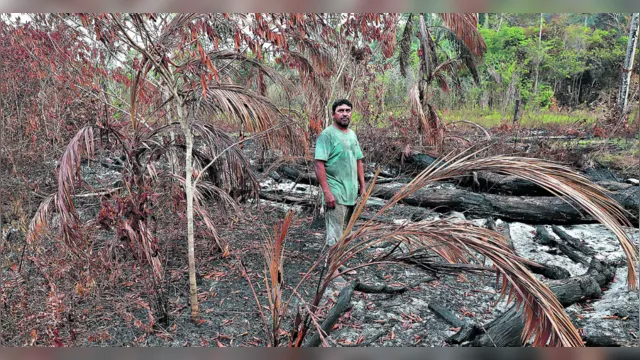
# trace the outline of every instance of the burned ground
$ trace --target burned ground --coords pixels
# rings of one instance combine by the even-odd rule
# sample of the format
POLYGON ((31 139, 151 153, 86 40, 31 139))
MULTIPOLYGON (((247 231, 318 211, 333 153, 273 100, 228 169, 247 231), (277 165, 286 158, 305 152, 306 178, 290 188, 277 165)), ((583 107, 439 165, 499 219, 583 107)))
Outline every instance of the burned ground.
MULTIPOLYGON (((188 278, 184 218, 172 216, 167 211, 158 211, 156 231, 162 241, 165 264, 165 284, 155 284, 147 268, 133 258, 127 244, 111 230, 94 231, 89 235, 91 260, 76 258, 60 244, 54 218, 54 228, 38 242, 27 245, 16 207, 20 204, 23 215, 22 223, 34 213, 40 197, 28 195, 23 200, 3 203, 3 214, 13 214, 11 221, 4 221, 2 249, 2 344, 13 346, 27 345, 48 346, 267 346, 267 337, 260 309, 269 318, 265 282, 264 242, 273 235, 273 225, 284 219, 286 206, 262 200, 258 203, 244 203, 237 215, 210 208, 220 236, 230 243, 230 253, 224 258, 212 238, 202 231, 196 233, 196 250, 201 320, 195 325, 190 319, 188 297, 188 278)), ((459 319, 484 327, 509 308, 500 298, 494 274, 435 275, 414 266, 397 264, 362 267, 356 276, 345 275, 345 280, 377 285, 406 286, 420 280, 430 279, 400 294, 367 294, 356 291, 351 300, 351 308, 343 314, 327 341, 331 346, 452 346, 444 341, 460 329, 435 313, 433 307, 445 307, 459 319)), ((626 290, 626 267, 620 266, 614 282, 604 289, 601 299, 587 299, 565 308, 571 319, 585 337, 602 337, 616 345, 633 346, 638 336, 637 293, 626 290)), ((284 271, 285 299, 291 296, 293 288, 318 258, 324 243, 324 222, 321 214, 295 207, 297 211, 286 238, 284 271)), ((525 258, 567 268, 573 277, 582 274, 587 268, 573 262, 563 254, 534 241, 535 228, 527 224, 509 223, 510 235, 517 253, 525 258)), ((601 256, 612 261, 624 257, 616 239, 600 225, 565 226, 568 232, 581 239, 601 256)), ((316 287, 319 267, 298 291, 303 301, 294 296, 282 325, 281 343, 286 344, 296 311, 309 305, 316 287)), ((404 205, 396 205, 379 220, 398 223, 438 216, 465 217, 462 213, 438 214, 426 210, 404 205)), ((118 173, 95 164, 85 166, 85 180, 91 182, 93 176, 103 183, 117 181, 118 173)), ((87 220, 96 217, 100 203, 97 198, 82 198, 77 202, 82 218, 87 220)), ((341 287, 334 284, 321 304, 320 319, 334 305, 341 287)), ((392 249, 382 245, 357 259, 363 263, 392 249)), ((357 226, 385 201, 371 199, 357 226)), ((8 195, 24 187, 14 182, 14 187, 2 189, 8 195)), ((158 210, 169 205, 167 199, 157 201, 158 210)), ((54 190, 43 182, 40 193, 54 190)), ((630 229, 637 245, 639 231, 630 229)), ((477 225, 484 225, 486 219, 475 219, 477 225)), ((47 171, 40 174, 43 179, 51 174, 47 171)), ((294 185, 281 181, 282 187, 294 185)), ((497 219, 498 226, 506 225, 497 219)))

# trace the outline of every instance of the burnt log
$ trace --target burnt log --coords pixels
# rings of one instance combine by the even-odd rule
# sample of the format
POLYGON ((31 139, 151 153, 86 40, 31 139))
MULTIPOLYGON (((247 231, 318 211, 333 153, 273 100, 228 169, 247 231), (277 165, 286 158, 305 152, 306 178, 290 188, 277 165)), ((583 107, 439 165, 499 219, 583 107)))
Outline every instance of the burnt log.
POLYGON ((308 197, 304 197, 296 196, 289 194, 284 194, 280 192, 276 191, 267 191, 261 190, 258 196, 262 199, 280 203, 305 206, 312 207, 316 205, 314 199, 308 197))
POLYGON ((536 234, 534 238, 534 240, 538 242, 543 245, 546 245, 552 247, 557 247, 558 245, 558 241, 548 232, 544 226, 536 226, 536 234))
MULTIPOLYGON (((579 248, 574 247, 571 243, 567 243, 562 239, 559 241, 554 238, 543 226, 536 226, 536 235, 535 239, 542 244, 557 248, 574 262, 582 264, 586 266, 590 266, 590 261, 587 255, 594 255, 595 252, 584 245, 579 248)), ((568 236, 566 232, 564 236, 568 236)))
MULTIPOLYGON (((438 185, 420 189, 404 198, 402 202, 409 205, 431 208, 439 212, 459 211, 468 216, 480 217, 485 218, 491 216, 498 217, 507 221, 517 221, 532 224, 554 224, 561 225, 565 224, 596 223, 597 221, 586 213, 579 211, 559 197, 528 197, 475 193, 447 184, 436 184, 438 185)), ((640 204, 638 192, 629 189, 614 193, 611 197, 629 212, 628 217, 631 222, 637 224, 638 205, 640 204)), ((406 184, 399 183, 375 185, 373 195, 385 199, 390 199, 406 184)))
MULTIPOLYGON (((277 176, 270 176, 275 179, 277 177, 281 176, 297 183, 313 185, 318 186, 318 183, 316 175, 314 171, 306 171, 296 167, 287 165, 283 165, 278 168, 277 173, 276 171, 277 176)), ((381 172, 376 182, 378 184, 390 183, 396 180, 392 179, 384 176, 382 172, 381 172)), ((374 174, 370 172, 365 172, 365 180, 369 181, 374 178, 374 174)))
POLYGON ((467 321, 460 319, 450 310, 443 306, 439 304, 429 303, 428 307, 435 315, 451 325, 455 327, 459 327, 460 328, 465 325, 467 321))
POLYGON ((574 248, 578 250, 582 253, 588 255, 595 255, 597 252, 591 249, 578 239, 575 238, 566 233, 563 229, 557 226, 553 225, 552 230, 558 235, 560 239, 564 240, 566 242, 574 248))
MULTIPOLYGON (((352 308, 351 299, 357 285, 360 282, 357 280, 350 283, 341 290, 334 306, 327 314, 325 319, 320 326, 321 330, 324 334, 324 337, 328 336, 331 332, 334 326, 345 312, 352 308)), ((320 345, 322 341, 321 334, 317 333, 304 345, 307 347, 316 347, 320 345)))
MULTIPOLYGON (((519 196, 552 196, 554 195, 542 187, 530 181, 511 175, 506 175, 484 171, 479 172, 458 178, 457 183, 460 186, 472 188, 474 191, 486 193, 519 196)), ((589 172, 585 175, 591 177, 597 184, 610 191, 619 191, 626 190, 632 186, 631 184, 622 183, 611 177, 592 177, 593 173, 589 172)), ((415 153, 405 157, 407 163, 412 165, 420 172, 435 162, 438 163, 438 159, 426 154, 415 153)))
MULTIPOLYGON (((559 279, 565 279, 570 277, 569 271, 558 266, 539 262, 537 262, 537 265, 525 264, 531 272, 542 275, 547 278, 556 280, 559 279)), ((509 224, 505 222, 502 228, 498 227, 492 217, 489 217, 486 224, 487 228, 500 233, 505 236, 512 250, 515 250, 510 234, 509 224)), ((546 232, 547 237, 555 242, 555 240, 546 232)))
POLYGON ((436 316, 453 326, 460 329, 457 333, 444 340, 449 344, 459 344, 465 340, 465 339, 475 337, 484 331, 478 326, 467 320, 459 319, 450 309, 438 304, 429 304, 428 307, 436 316))
POLYGON ((295 182, 298 183, 313 185, 318 185, 317 178, 314 171, 304 171, 296 167, 284 165, 279 167, 277 171, 286 178, 295 182))
POLYGON ((536 184, 527 180, 511 175, 505 175, 487 172, 478 172, 474 175, 462 177, 459 181, 458 185, 468 187, 472 187, 474 191, 494 194, 498 194, 520 196, 553 196, 550 192, 536 184))
POLYGON ((566 279, 570 278, 570 274, 569 271, 559 266, 538 262, 536 263, 540 266, 530 265, 526 265, 532 273, 539 274, 549 279, 555 280, 566 279))
MULTIPOLYGON (((615 267, 603 263, 593 257, 590 267, 584 275, 561 280, 553 280, 546 282, 550 289, 555 295, 559 302, 565 307, 580 301, 593 298, 597 298, 601 296, 603 291, 600 289, 608 284, 613 280, 615 273, 615 267)), ((487 346, 510 347, 523 345, 521 337, 524 326, 522 309, 516 310, 516 306, 513 306, 485 327, 486 332, 475 337, 465 339, 465 341, 470 341, 469 345, 474 346, 487 346)))

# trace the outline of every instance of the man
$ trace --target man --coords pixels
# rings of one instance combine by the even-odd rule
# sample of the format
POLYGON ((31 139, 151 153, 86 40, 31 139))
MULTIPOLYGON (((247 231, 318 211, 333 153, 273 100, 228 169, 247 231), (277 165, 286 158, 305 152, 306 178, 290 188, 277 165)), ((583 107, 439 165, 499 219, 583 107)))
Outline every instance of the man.
POLYGON ((316 141, 315 160, 315 169, 318 181, 323 192, 326 209, 325 216, 326 232, 326 242, 328 246, 334 245, 340 238, 353 213, 358 196, 362 196, 365 192, 364 171, 362 159, 363 155, 355 132, 349 128, 352 112, 352 103, 346 99, 339 99, 332 104, 333 124, 322 132, 316 141))

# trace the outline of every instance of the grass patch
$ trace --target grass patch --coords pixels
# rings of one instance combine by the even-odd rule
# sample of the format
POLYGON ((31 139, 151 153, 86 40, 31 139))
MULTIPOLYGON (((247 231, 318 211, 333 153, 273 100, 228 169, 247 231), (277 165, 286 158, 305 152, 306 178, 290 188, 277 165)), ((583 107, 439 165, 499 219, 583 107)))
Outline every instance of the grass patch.
MULTIPOLYGON (((524 110, 519 116, 521 124, 526 127, 539 127, 547 124, 568 125, 579 122, 582 123, 591 124, 595 122, 596 118, 594 114, 587 111, 574 111, 570 113, 559 113, 547 111, 543 111, 537 112, 524 110)), ((488 128, 499 126, 502 122, 506 121, 511 122, 513 118, 513 111, 508 111, 504 114, 497 110, 469 109, 463 109, 459 110, 442 110, 442 116, 446 123, 462 120, 471 121, 488 128)))

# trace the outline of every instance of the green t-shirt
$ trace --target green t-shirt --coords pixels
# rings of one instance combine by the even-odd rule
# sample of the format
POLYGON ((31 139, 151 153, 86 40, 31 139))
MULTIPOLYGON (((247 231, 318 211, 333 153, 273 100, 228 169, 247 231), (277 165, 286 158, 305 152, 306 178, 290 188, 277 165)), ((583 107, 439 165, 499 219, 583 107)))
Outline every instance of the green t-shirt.
POLYGON ((347 133, 344 133, 332 125, 324 130, 316 140, 315 159, 325 161, 325 166, 329 188, 334 196, 337 204, 348 205, 355 205, 358 193, 357 160, 362 159, 363 155, 356 135, 354 131, 349 129, 347 133))

